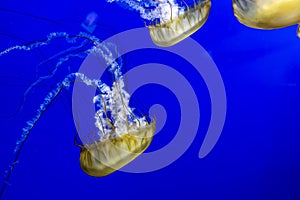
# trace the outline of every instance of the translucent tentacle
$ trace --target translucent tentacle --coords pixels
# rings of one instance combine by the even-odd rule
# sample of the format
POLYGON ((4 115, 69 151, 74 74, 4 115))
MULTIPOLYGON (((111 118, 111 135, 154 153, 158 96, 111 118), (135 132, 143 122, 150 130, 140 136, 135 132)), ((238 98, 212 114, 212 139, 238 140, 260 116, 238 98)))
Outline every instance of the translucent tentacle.
POLYGON ((112 3, 110 2, 115 2, 120 5, 125 9, 134 10, 138 12, 142 18, 150 21, 154 21, 156 19, 167 20, 171 20, 171 11, 175 14, 179 13, 184 12, 184 7, 179 6, 176 2, 176 0, 165 0, 155 1, 135 0, 107 0, 107 2, 112 3), (171 4, 171 9, 170 7, 171 4))
POLYGON ((59 57, 70 53, 74 51, 76 51, 83 48, 84 46, 88 44, 87 40, 83 40, 85 41, 81 42, 81 44, 77 46, 71 47, 58 53, 57 53, 54 55, 48 58, 39 64, 38 67, 50 61, 59 57))
POLYGON ((36 115, 30 120, 26 122, 27 126, 22 130, 23 132, 20 139, 16 142, 16 146, 14 150, 15 156, 13 162, 9 165, 9 169, 5 172, 5 181, 0 191, 0 200, 6 188, 9 184, 9 180, 15 166, 18 162, 19 157, 24 145, 30 134, 36 124, 40 119, 45 112, 54 101, 59 94, 64 88, 68 88, 69 87, 71 82, 73 82, 77 79, 82 81, 84 83, 89 86, 92 86, 97 88, 101 90, 100 91, 104 92, 105 90, 106 85, 100 82, 102 81, 98 80, 92 79, 87 78, 84 74, 78 73, 72 73, 67 76, 61 83, 57 84, 57 87, 54 89, 45 97, 43 102, 38 109, 36 115))
POLYGON ((23 132, 20 139, 17 141, 16 146, 14 150, 15 154, 15 157, 9 168, 6 172, 5 177, 5 182, 1 189, 0 194, 0 198, 1 198, 8 184, 11 175, 15 166, 18 162, 19 157, 23 147, 34 126, 39 120, 45 112, 65 86, 66 84, 65 79, 61 85, 61 83, 57 85, 56 89, 55 89, 46 96, 43 103, 40 106, 35 116, 35 117, 28 121, 27 120, 27 125, 24 129, 23 127, 23 132))
POLYGON ((24 103, 28 94, 32 89, 43 81, 52 78, 60 67, 62 65, 66 62, 72 58, 76 57, 83 58, 87 55, 92 51, 92 47, 89 47, 85 50, 81 50, 79 53, 75 52, 75 51, 79 50, 83 47, 88 44, 87 41, 91 42, 92 43, 96 42, 100 43, 99 39, 96 40, 95 37, 89 35, 84 33, 80 33, 77 35, 73 36, 69 36, 67 33, 63 32, 55 32, 48 35, 46 40, 42 40, 27 44, 23 45, 16 45, 12 47, 8 48, 1 52, 0 51, 0 56, 2 56, 11 52, 11 51, 18 50, 29 51, 35 48, 36 48, 49 44, 52 40, 59 39, 64 39, 69 43, 75 43, 77 38, 81 38, 85 40, 79 45, 74 47, 71 47, 54 55, 38 65, 41 65, 64 54, 68 54, 67 55, 59 59, 59 60, 56 64, 53 70, 49 72, 49 74, 41 77, 31 84, 24 93, 21 101, 20 104, 17 109, 16 113, 17 113, 21 111, 23 107, 23 103, 24 103), (70 52, 74 52, 75 53, 71 54, 70 53, 70 52))
POLYGON ((107 0, 107 2, 112 3, 110 2, 115 2, 125 9, 134 10, 140 13, 140 14, 143 19, 152 20, 159 17, 159 13, 157 9, 152 10, 158 6, 158 2, 154 1, 146 1, 128 0, 107 0))

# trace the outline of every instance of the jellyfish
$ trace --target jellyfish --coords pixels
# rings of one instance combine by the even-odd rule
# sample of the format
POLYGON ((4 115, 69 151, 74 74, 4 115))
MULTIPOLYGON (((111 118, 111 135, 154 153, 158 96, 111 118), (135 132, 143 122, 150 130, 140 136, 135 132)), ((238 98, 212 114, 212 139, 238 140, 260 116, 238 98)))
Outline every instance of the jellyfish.
MULTIPOLYGON (((287 0, 289 1, 283 0, 233 0, 233 4, 234 14, 238 20, 238 21, 247 26, 253 28, 264 29, 268 30, 269 29, 274 29, 281 28, 293 25, 300 23, 300 0, 287 0)), ((300 35, 299 26, 297 32, 298 38, 300 35)))
MULTIPOLYGON (((20 139, 16 142, 16 146, 14 150, 15 156, 13 161, 6 172, 5 182, 0 191, 0 199, 4 192, 13 170, 18 162, 23 147, 33 129, 52 103, 60 94, 63 90, 68 89, 73 82, 77 81, 96 89, 96 93, 92 101, 95 107, 94 124, 96 132, 88 133, 82 137, 93 138, 91 143, 79 143, 76 138, 76 145, 80 147, 80 167, 86 174, 96 177, 102 177, 110 174, 124 166, 141 154, 150 144, 155 131, 155 120, 143 115, 136 114, 133 108, 129 106, 130 95, 125 89, 124 79, 121 71, 122 67, 122 61, 114 59, 114 53, 111 49, 112 44, 104 44, 96 37, 83 33, 72 36, 62 32, 48 34, 48 38, 42 41, 37 41, 27 45, 17 45, 0 52, 0 57, 17 50, 28 51, 42 46, 49 45, 52 41, 62 39, 71 44, 78 43, 79 38, 81 41, 80 45, 71 47, 56 54, 49 59, 61 57, 53 70, 47 75, 41 77, 30 86, 26 92, 27 93, 38 84, 47 79, 53 78, 54 74, 60 69, 65 62, 75 57, 83 58, 88 55, 92 54, 98 58, 102 58, 107 65, 113 78, 111 85, 99 79, 93 79, 80 72, 72 72, 65 76, 63 80, 59 82, 53 90, 48 93, 38 108, 34 117, 27 121, 27 125, 23 129, 20 139)), ((84 140, 86 138, 79 138, 84 140)))
POLYGON ((84 22, 82 22, 81 26, 87 31, 90 33, 93 33, 97 25, 96 23, 98 18, 98 14, 95 12, 90 12, 86 17, 84 22))
POLYGON ((141 1, 133 0, 108 0, 108 2, 116 2, 120 4, 124 7, 139 12, 142 18, 151 22, 148 27, 150 34, 152 40, 156 45, 165 47, 173 45, 183 40, 191 35, 199 29, 204 25, 209 15, 211 6, 211 0, 199 0, 198 2, 194 1, 194 5, 192 6, 187 5, 184 0, 182 1, 184 5, 180 5, 174 0, 141 1))

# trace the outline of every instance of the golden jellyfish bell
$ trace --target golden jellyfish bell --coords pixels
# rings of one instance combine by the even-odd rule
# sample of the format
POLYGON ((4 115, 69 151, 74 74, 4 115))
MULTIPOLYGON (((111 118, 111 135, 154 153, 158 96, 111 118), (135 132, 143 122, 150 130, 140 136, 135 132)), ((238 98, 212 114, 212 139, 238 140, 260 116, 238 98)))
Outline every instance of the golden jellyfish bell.
MULTIPOLYGON (((195 32, 202 27, 208 18, 211 6, 211 0, 206 0, 204 1, 200 1, 197 3, 195 3, 193 7, 189 7, 182 13, 175 15, 175 13, 171 13, 170 19, 166 20, 162 19, 154 25, 148 26, 150 33, 151 38, 156 45, 165 47, 173 45, 183 40, 195 32)), ((172 11, 172 5, 170 4, 171 9, 172 11)))
POLYGON ((237 19, 243 24, 249 27, 263 29, 272 29, 281 28, 293 25, 300 23, 300 0, 233 0, 233 5, 234 13, 237 19))
POLYGON ((81 148, 80 159, 80 165, 83 171, 89 175, 97 177, 102 177, 108 175, 124 166, 141 154, 150 144, 152 140, 155 129, 155 122, 151 122, 153 123, 148 124, 142 128, 127 133, 120 137, 110 138, 105 141, 99 141, 94 143, 90 145, 86 145, 81 148))

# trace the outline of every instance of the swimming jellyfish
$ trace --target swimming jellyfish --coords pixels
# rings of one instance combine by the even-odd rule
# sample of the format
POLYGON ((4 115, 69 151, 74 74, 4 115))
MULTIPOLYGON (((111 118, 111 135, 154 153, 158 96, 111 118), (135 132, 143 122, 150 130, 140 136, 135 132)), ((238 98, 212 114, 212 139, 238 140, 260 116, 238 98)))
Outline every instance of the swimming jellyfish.
MULTIPOLYGON (((38 41, 28 45, 17 45, 0 52, 0 56, 2 56, 16 50, 21 50, 28 51, 43 46, 48 45, 54 40, 62 39, 71 44, 78 43, 78 39, 83 40, 81 44, 63 51, 52 57, 63 56, 56 65, 54 69, 49 75, 41 77, 29 87, 28 92, 39 83, 46 79, 52 78, 55 73, 59 70, 63 63, 72 58, 77 57, 82 58, 91 53, 99 58, 103 58, 106 63, 113 78, 111 85, 105 83, 99 79, 91 79, 84 74, 79 72, 73 72, 67 75, 44 99, 33 118, 27 122, 27 126, 23 128, 23 132, 20 139, 17 141, 15 149, 15 158, 6 173, 5 183, 0 191, 0 199, 4 192, 12 172, 18 160, 23 147, 25 143, 36 124, 54 100, 62 90, 69 88, 71 83, 75 81, 81 82, 88 86, 96 88, 97 92, 92 100, 95 105, 95 126, 96 133, 93 133, 97 139, 90 143, 76 144, 81 147, 80 156, 80 165, 82 170, 89 175, 97 177, 105 176, 119 169, 134 159, 139 155, 150 145, 155 129, 155 121, 145 116, 140 116, 134 113, 133 109, 129 105, 130 95, 124 88, 124 80, 121 70, 122 66, 114 57, 109 45, 103 43, 98 39, 85 33, 81 33, 72 37, 66 33, 50 33, 45 41, 38 41)), ((90 133, 86 133, 85 137, 91 137, 90 133)))
POLYGON ((211 6, 211 0, 199 0, 198 2, 194 1, 194 6, 189 6, 183 1, 179 1, 183 5, 179 5, 176 0, 157 0, 153 1, 149 0, 108 0, 108 2, 116 2, 120 4, 124 7, 139 12, 141 17, 146 20, 151 21, 151 25, 148 26, 150 33, 151 38, 156 45, 161 46, 171 46, 183 40, 195 32, 202 27, 208 18, 211 6))
MULTIPOLYGON (((300 0, 233 0, 233 5, 234 13, 237 19, 243 24, 249 27, 263 29, 274 29, 281 28, 293 25, 300 23, 300 0)), ((300 35, 299 28, 298 29, 298 36, 300 35)))
POLYGON ((88 13, 86 17, 84 22, 81 23, 81 25, 84 29, 90 33, 93 33, 97 25, 96 23, 98 18, 98 14, 95 12, 92 12, 88 13))

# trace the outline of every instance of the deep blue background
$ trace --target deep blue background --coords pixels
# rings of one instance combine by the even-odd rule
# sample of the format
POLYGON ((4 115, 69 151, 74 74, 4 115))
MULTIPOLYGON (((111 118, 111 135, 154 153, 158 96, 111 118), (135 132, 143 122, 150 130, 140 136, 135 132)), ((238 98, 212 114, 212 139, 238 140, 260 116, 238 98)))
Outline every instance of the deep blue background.
MULTIPOLYGON (((210 104, 205 83, 198 77, 188 72, 189 68, 176 59, 170 59, 172 55, 165 55, 161 63, 172 65, 194 84, 197 79, 199 84, 192 85, 197 90, 201 108, 201 119, 199 132, 193 144, 183 156, 168 167, 151 173, 135 174, 116 172, 104 178, 93 178, 83 173, 79 166, 79 148, 72 144, 76 132, 71 114, 71 91, 64 92, 54 103, 36 126, 26 144, 10 181, 11 185, 5 192, 3 199, 13 200, 18 199, 198 199, 213 200, 222 199, 238 200, 271 199, 300 200, 300 194, 300 62, 300 40, 296 36, 296 26, 274 31, 264 31, 251 29, 239 24, 233 15, 230 1, 214 1, 209 19, 202 29, 191 36, 208 51, 217 65, 222 76, 226 89, 228 104, 226 123, 219 141, 211 153, 203 159, 198 159, 198 152, 208 125, 210 116, 210 104)), ((117 33, 130 29, 144 26, 143 22, 136 13, 124 9, 115 4, 108 4, 104 0, 26 1, 1 0, 0 5, 0 51, 11 46, 45 38, 49 32, 63 31, 73 34, 84 30, 79 26, 89 12, 94 11, 99 15, 98 26, 94 33, 98 37, 104 39, 117 33)), ((2 175, 13 158, 13 151, 16 141, 20 136, 26 121, 32 117, 45 96, 68 71, 68 66, 74 69, 79 67, 80 61, 75 60, 67 65, 54 79, 42 84, 29 93, 20 112, 13 116, 22 99, 22 95, 30 84, 56 63, 51 61, 37 69, 37 65, 46 58, 64 49, 63 45, 58 42, 50 46, 29 52, 13 52, 0 58, 1 125, 0 138, 0 170, 2 175)), ((166 88, 144 86, 134 97, 141 110, 148 108, 151 103, 161 103, 170 111, 166 125, 154 140, 150 150, 160 148, 168 143, 174 135, 178 126, 178 102, 166 88)), ((128 55, 125 61, 125 68, 152 61, 157 52, 148 51, 135 55, 128 55)))

